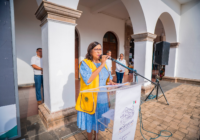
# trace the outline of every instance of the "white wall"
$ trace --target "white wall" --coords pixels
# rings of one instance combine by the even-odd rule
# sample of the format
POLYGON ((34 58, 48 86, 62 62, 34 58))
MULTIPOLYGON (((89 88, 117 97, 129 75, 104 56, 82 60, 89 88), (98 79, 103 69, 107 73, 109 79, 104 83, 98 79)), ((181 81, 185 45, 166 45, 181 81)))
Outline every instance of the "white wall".
POLYGON ((17 61, 18 81, 18 85, 25 84, 34 83, 33 75, 33 70, 31 66, 30 65, 30 61, 32 56, 36 55, 36 48, 40 48, 41 46, 41 38, 40 21, 36 19, 35 14, 36 11, 38 7, 36 1, 37 0, 14 0, 15 24, 15 33, 16 41, 17 61))
POLYGON ((75 68, 74 70, 75 64, 75 28, 75 24, 73 24, 51 20, 49 19, 41 28, 42 32, 42 36, 43 58, 43 67, 44 73, 43 77, 44 81, 44 96, 47 97, 44 101, 45 104, 51 112, 55 112, 66 108, 73 107, 75 106, 75 68))
POLYGON ((180 34, 180 44, 178 50, 177 69, 177 77, 180 77, 192 79, 196 79, 200 80, 200 14, 200 2, 199 0, 195 0, 193 1, 192 1, 183 5, 182 4, 181 13, 180 31, 179 36, 180 34))
MULTIPOLYGON (((36 1, 37 0, 16 0, 15 3, 15 20, 16 38, 17 58, 18 80, 18 85, 26 84, 30 84, 34 83, 32 67, 30 65, 30 61, 32 56, 36 55, 36 48, 42 47, 41 36, 40 21, 36 19, 35 14, 38 7, 36 1)), ((78 11, 79 10, 83 11, 81 18, 77 20, 77 25, 76 27, 80 36, 80 44, 79 49, 80 61, 84 58, 87 51, 87 48, 90 43, 94 41, 98 41, 99 43, 103 44, 103 36, 107 31, 111 31, 115 34, 118 39, 118 53, 124 53, 124 43, 125 21, 102 14, 97 14, 95 15, 90 13, 89 9, 83 6, 79 5, 78 11)))
MULTIPOLYGON (((179 40, 179 36, 178 31, 179 33, 180 17, 180 4, 175 0, 139 0, 143 10, 145 18, 147 28, 147 32, 154 33, 157 21, 161 14, 165 12, 170 14, 174 22, 176 33, 176 38, 168 40, 171 42, 177 42, 179 40)), ((165 30, 166 36, 167 39, 167 33, 165 30)), ((172 32, 172 36, 174 33, 175 32, 172 32)), ((134 28, 133 30, 135 30, 134 28)), ((164 26, 165 28, 165 25, 164 26)))
POLYGON ((118 54, 120 53, 124 53, 124 43, 125 25, 125 21, 112 17, 102 14, 91 14, 89 8, 85 7, 86 6, 79 5, 77 9, 83 11, 81 18, 77 20, 77 24, 78 24, 76 27, 79 33, 80 41, 80 51, 79 56, 80 54, 79 61, 80 61, 84 59, 87 52, 87 49, 89 45, 91 42, 96 41, 102 44, 103 46, 103 36, 104 36, 106 32, 110 31, 114 33, 116 36, 118 40, 118 54))

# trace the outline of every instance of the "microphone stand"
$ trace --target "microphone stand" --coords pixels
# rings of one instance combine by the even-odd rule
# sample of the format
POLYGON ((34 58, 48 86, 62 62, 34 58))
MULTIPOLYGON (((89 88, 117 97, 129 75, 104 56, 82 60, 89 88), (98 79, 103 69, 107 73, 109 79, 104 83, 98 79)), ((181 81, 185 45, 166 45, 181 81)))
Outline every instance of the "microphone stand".
MULTIPOLYGON (((130 68, 124 65, 118 61, 110 57, 111 58, 107 58, 110 59, 116 63, 122 66, 131 71, 135 74, 135 78, 137 76, 143 77, 141 78, 145 79, 155 85, 155 86, 151 92, 149 94, 145 100, 145 102, 152 93, 153 93, 154 89, 158 89, 156 91, 156 100, 158 100, 158 93, 159 87, 163 95, 164 96, 167 103, 169 106, 169 104, 165 95, 162 89, 158 79, 156 79, 156 82, 154 82, 150 80, 136 72, 136 70, 130 68)), ((135 80, 136 82, 136 79, 135 80)))

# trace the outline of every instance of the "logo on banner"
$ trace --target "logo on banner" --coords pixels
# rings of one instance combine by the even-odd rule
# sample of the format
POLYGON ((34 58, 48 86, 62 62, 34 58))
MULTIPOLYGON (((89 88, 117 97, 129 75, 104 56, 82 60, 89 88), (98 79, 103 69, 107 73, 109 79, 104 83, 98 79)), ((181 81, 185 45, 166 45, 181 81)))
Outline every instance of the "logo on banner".
MULTIPOLYGON (((120 122, 121 126, 119 129, 119 133, 123 132, 124 131, 133 125, 134 121, 133 116, 134 118, 134 106, 133 104, 131 108, 126 107, 121 114, 120 118, 120 122)), ((134 101, 134 103, 135 105, 136 101, 134 101)))
POLYGON ((120 120, 121 125, 123 125, 128 121, 134 116, 134 105, 130 108, 126 107, 123 112, 122 112, 120 117, 121 121, 120 120))
POLYGON ((120 140, 127 140, 128 136, 130 132, 129 132, 124 135, 125 136, 120 137, 120 140))
POLYGON ((137 125, 137 123, 139 108, 141 93, 141 84, 136 84, 136 85, 130 88, 127 88, 122 90, 116 91, 115 108, 114 119, 115 117, 114 122, 112 140, 133 140, 134 138, 137 125), (124 93, 126 93, 126 96, 124 96, 124 93))

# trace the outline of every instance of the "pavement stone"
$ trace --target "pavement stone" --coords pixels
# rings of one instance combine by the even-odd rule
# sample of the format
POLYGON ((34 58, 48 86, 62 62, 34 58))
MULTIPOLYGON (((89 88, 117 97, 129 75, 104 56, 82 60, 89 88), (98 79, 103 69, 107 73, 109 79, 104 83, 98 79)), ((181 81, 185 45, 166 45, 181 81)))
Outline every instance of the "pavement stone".
MULTIPOLYGON (((160 137, 156 140, 197 140, 199 138, 200 134, 200 87, 191 85, 183 84, 178 84, 163 82, 161 86, 163 85, 163 89, 170 105, 167 105, 165 99, 159 91, 160 95, 157 102, 155 99, 147 102, 144 102, 141 106, 143 127, 148 131, 151 131, 155 133, 159 134, 161 130, 168 130, 173 134, 172 137, 160 137)), ((63 137, 79 129, 74 126, 77 124, 72 124, 69 126, 62 127, 58 129, 53 130, 49 132, 45 129, 39 117, 33 117, 21 119, 21 123, 22 137, 17 140, 21 140, 22 138, 32 140, 49 140, 53 139, 68 140, 87 140, 87 135, 86 131, 81 131, 73 135, 68 137, 63 137)), ((111 139, 112 135, 112 131, 108 129, 104 131, 99 131, 99 140, 107 140, 111 139)), ((135 140, 144 140, 140 132, 140 122, 138 117, 137 126, 135 136, 135 140)), ((152 137, 153 139, 157 135, 142 130, 143 136, 148 140, 152 137)), ((161 135, 169 135, 169 132, 164 131, 161 135)), ((113 123, 110 123, 109 126, 113 126, 113 123)), ((142 98, 145 99, 145 97, 142 98)))

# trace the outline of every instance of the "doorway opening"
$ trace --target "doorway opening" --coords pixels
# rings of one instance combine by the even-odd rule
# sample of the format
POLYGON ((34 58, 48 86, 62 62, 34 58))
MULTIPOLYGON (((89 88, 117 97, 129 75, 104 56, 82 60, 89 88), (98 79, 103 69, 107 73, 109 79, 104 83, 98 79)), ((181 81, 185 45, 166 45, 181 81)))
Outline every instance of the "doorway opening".
POLYGON ((79 37, 77 32, 75 29, 75 78, 76 80, 79 79, 79 37))
MULTIPOLYGON (((106 55, 107 51, 110 50, 112 54, 111 55, 112 58, 117 59, 117 52, 118 44, 116 36, 111 32, 108 32, 104 35, 103 40, 103 54, 106 55)), ((112 74, 115 74, 115 71, 116 67, 115 62, 112 62, 112 74)))
POLYGON ((155 30, 155 34, 158 36, 154 39, 153 48, 153 52, 152 61, 152 81, 156 82, 154 81, 156 81, 157 74, 160 78, 164 76, 165 70, 165 65, 161 66, 162 68, 163 69, 159 71, 159 68, 157 64, 156 66, 153 62, 154 62, 154 57, 155 53, 154 55, 155 47, 154 49, 155 43, 163 41, 166 41, 165 32, 163 24, 161 20, 159 19, 158 19, 155 30))
POLYGON ((79 84, 80 86, 79 77, 79 36, 77 30, 75 30, 75 95, 76 93, 75 98, 75 102, 77 100, 79 93, 79 84))

